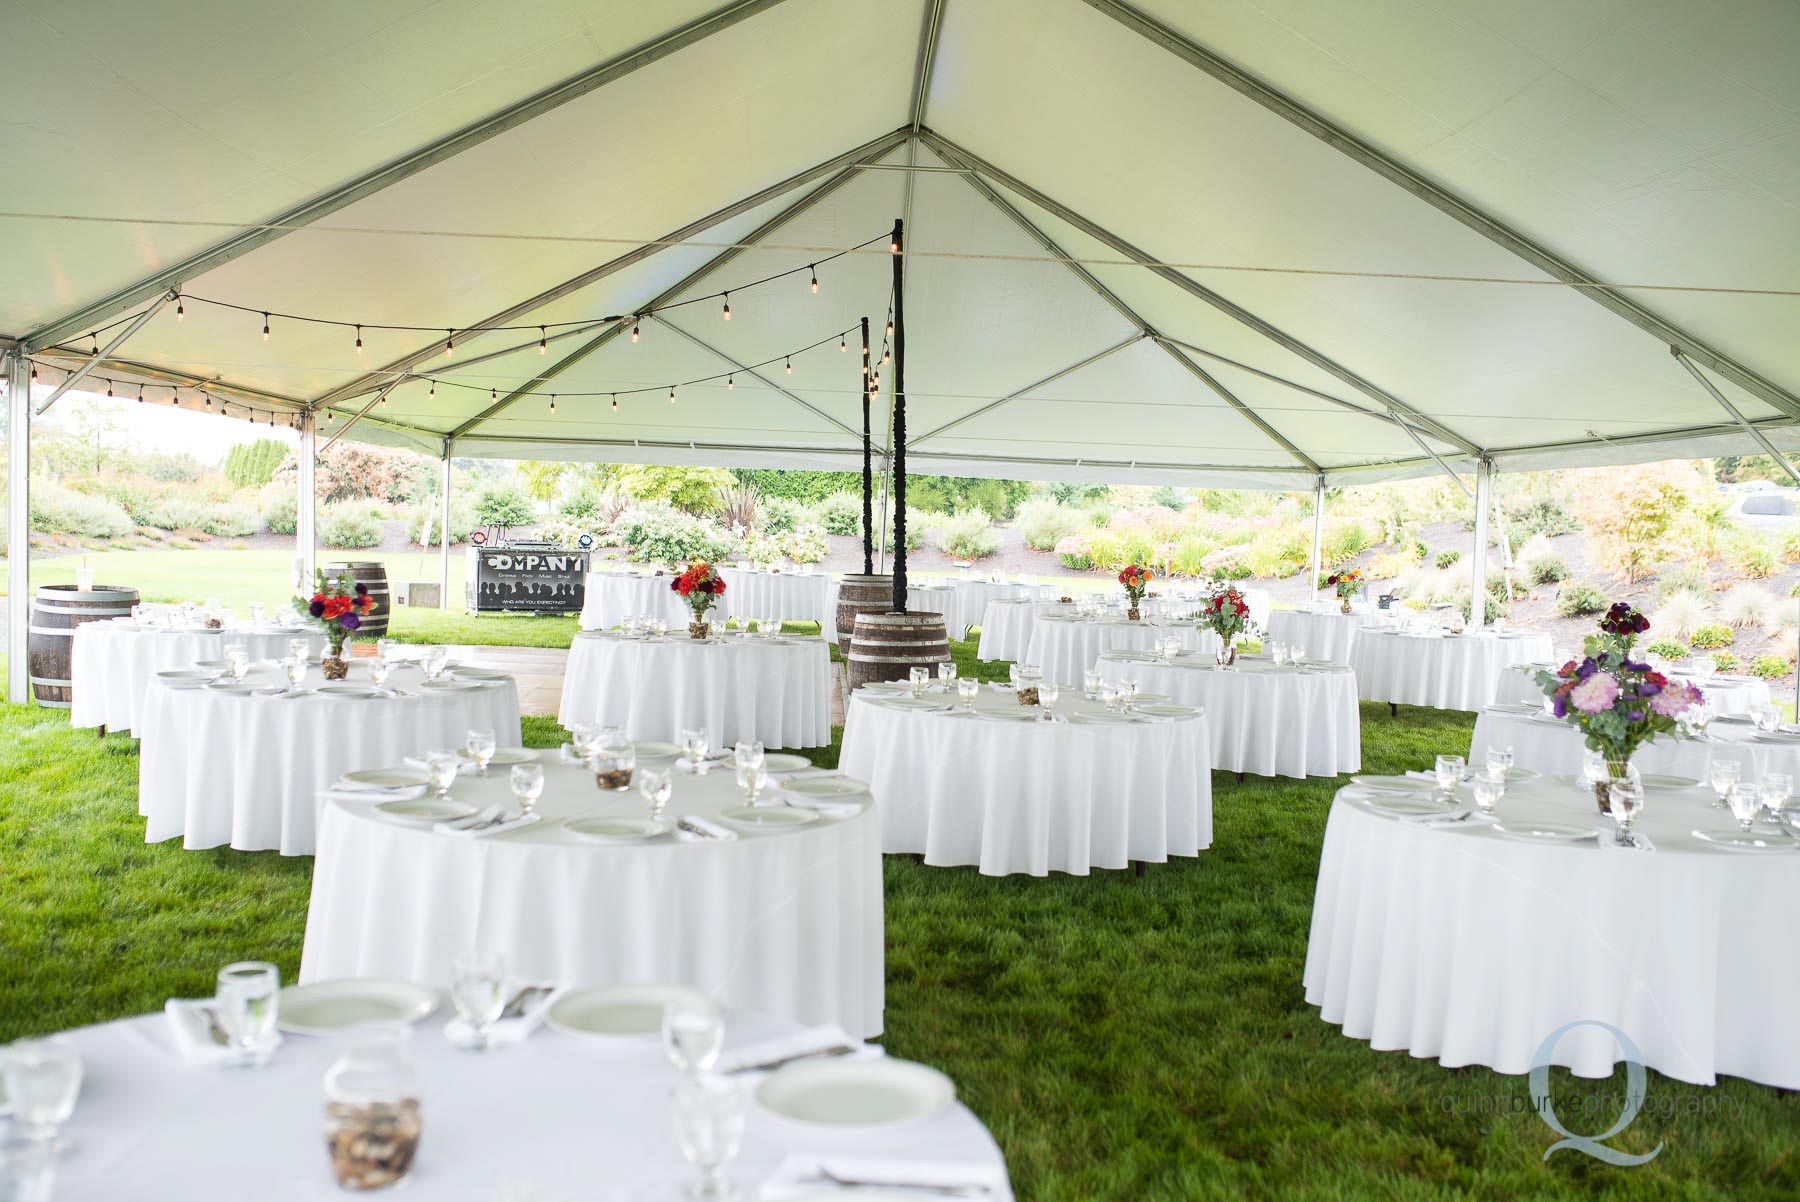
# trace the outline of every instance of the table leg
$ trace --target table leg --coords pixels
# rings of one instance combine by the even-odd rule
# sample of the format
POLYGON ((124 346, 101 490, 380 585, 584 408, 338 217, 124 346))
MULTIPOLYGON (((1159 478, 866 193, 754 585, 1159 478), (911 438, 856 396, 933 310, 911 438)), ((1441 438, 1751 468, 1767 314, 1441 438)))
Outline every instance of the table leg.
POLYGON ((1390 717, 1397 717, 1397 704, 1390 701, 1390 717))

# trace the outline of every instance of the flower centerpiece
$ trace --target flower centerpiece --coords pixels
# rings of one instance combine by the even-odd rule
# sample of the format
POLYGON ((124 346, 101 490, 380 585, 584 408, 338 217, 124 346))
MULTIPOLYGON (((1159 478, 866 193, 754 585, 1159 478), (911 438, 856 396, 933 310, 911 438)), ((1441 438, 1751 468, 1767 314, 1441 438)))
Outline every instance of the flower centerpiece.
POLYGON ((296 597, 296 607, 304 606, 308 614, 325 632, 329 653, 323 658, 321 666, 324 676, 331 680, 344 679, 349 667, 343 657, 344 644, 360 629, 363 617, 371 612, 375 604, 366 585, 357 582, 353 588, 348 587, 349 576, 344 574, 328 578, 321 569, 315 572, 315 593, 308 601, 296 597))
POLYGON ((1361 592, 1364 586, 1364 577, 1362 572, 1355 568, 1347 568, 1330 574, 1322 580, 1323 585, 1333 588, 1340 601, 1340 610, 1344 613, 1350 613, 1352 600, 1361 592))
POLYGON ((1201 625, 1218 635, 1221 645, 1216 654, 1217 663, 1223 668, 1235 664, 1236 652, 1233 640, 1252 628, 1248 605, 1241 593, 1233 587, 1226 586, 1211 595, 1202 608, 1201 625))
POLYGON ((1140 605, 1153 575, 1150 569, 1133 563, 1119 573, 1117 579, 1124 588, 1128 599, 1127 619, 1133 621, 1140 620, 1140 605))
POLYGON ((715 566, 703 561, 695 561, 673 578, 671 587, 689 607, 693 615, 689 625, 690 638, 703 639, 709 635, 709 626, 706 617, 707 612, 726 591, 726 582, 715 566))
POLYGON ((1647 618, 1627 603, 1617 602, 1598 622, 1600 633, 1586 638, 1582 660, 1570 660, 1556 670, 1537 670, 1535 677, 1548 696, 1551 714, 1569 722, 1584 734, 1586 747, 1604 757, 1610 780, 1592 783, 1600 812, 1610 813, 1610 783, 1630 779, 1634 771, 1629 761, 1639 747, 1675 730, 1679 721, 1702 703, 1701 691, 1689 684, 1673 682, 1646 663, 1632 658, 1636 638, 1650 628, 1647 618))

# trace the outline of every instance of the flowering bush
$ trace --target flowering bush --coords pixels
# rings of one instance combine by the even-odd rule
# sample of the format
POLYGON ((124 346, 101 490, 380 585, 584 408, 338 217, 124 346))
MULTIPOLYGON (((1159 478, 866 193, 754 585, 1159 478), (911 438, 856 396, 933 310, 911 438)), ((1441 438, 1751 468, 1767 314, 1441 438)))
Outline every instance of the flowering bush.
POLYGON ((1131 606, 1137 607, 1154 576, 1151 571, 1134 563, 1129 565, 1118 574, 1118 581, 1124 587, 1131 606))
POLYGON ((860 496, 846 491, 832 493, 814 506, 818 522, 827 534, 845 536, 860 536, 862 532, 862 500, 860 496))
POLYGON ((348 576, 344 575, 328 578, 321 569, 315 572, 315 592, 310 599, 296 598, 296 607, 303 607, 310 616, 324 631, 333 657, 340 657, 345 642, 360 628, 362 618, 371 612, 374 602, 366 585, 357 582, 352 589, 347 587, 348 576))
POLYGON ((1582 661, 1570 660, 1557 670, 1538 670, 1535 677, 1552 701, 1552 712, 1581 730, 1588 748, 1604 755, 1615 775, 1622 775, 1632 754, 1642 745, 1676 728, 1677 721, 1702 702, 1700 691, 1690 684, 1675 683, 1632 655, 1636 638, 1649 629, 1649 621, 1629 604, 1616 602, 1599 622, 1600 635, 1587 637, 1582 661))
POLYGON ((987 512, 979 508, 972 508, 947 518, 933 533, 934 541, 945 554, 957 559, 977 559, 993 553, 1001 545, 1001 536, 994 528, 987 512))
POLYGON ((671 581, 671 590, 677 592, 693 613, 695 622, 703 621, 706 613, 726 591, 726 582, 718 571, 708 562, 698 561, 691 564, 671 581))
POLYGON ((819 562, 826 556, 828 549, 824 530, 816 524, 804 524, 781 537, 781 545, 787 556, 797 563, 810 564, 819 562))
POLYGON ((1014 523, 1028 547, 1037 550, 1050 550, 1063 541, 1085 530, 1089 524, 1088 515, 1077 509, 1064 505, 1053 499, 1045 498, 1027 502, 1018 508, 1014 523))
POLYGON ((1227 644, 1238 635, 1247 632, 1252 625, 1249 619, 1249 606, 1240 593, 1234 588, 1227 587, 1211 596, 1204 606, 1201 619, 1202 625, 1214 632, 1227 644))
POLYGON ((614 524, 610 532, 613 539, 626 547, 631 558, 639 562, 672 563, 695 561, 715 562, 732 558, 737 548, 736 539, 709 522, 662 504, 642 506, 625 511, 614 524))

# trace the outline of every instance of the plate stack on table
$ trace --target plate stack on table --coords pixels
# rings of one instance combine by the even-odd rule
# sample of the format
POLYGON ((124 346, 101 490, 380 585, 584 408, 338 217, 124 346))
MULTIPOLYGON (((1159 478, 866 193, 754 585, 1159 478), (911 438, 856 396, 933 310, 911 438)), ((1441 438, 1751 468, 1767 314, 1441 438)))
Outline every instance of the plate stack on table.
POLYGON ((726 747, 740 740, 759 740, 769 747, 818 747, 830 742, 830 653, 822 638, 812 636, 746 637, 734 633, 697 641, 682 632, 660 637, 602 631, 582 632, 571 641, 558 720, 566 727, 584 723, 622 726, 633 739, 676 740, 683 729, 705 729, 713 747, 726 747))
POLYGON ((990 601, 985 611, 977 619, 981 632, 977 653, 978 659, 1002 661, 1028 661, 1032 637, 1040 620, 1047 618, 1074 618, 1077 614, 1076 606, 1055 601, 1037 601, 1024 598, 1004 598, 990 601))
POLYGON ((831 1022, 862 1038, 880 1033, 883 995, 883 904, 879 830, 866 787, 841 775, 817 773, 802 758, 772 755, 769 804, 747 810, 729 764, 698 775, 675 768, 674 746, 640 744, 637 773, 674 768, 672 797, 656 823, 636 786, 619 793, 600 789, 593 772, 550 751, 537 756, 547 772, 536 823, 486 833, 450 833, 435 822, 499 817, 490 807, 513 807, 508 769, 495 764, 487 777, 461 775, 445 800, 423 797, 423 785, 334 793, 324 806, 300 975, 306 981, 355 976, 394 976, 446 986, 453 958, 474 948, 500 953, 524 979, 598 985, 661 980, 696 987, 724 1002, 810 1023, 831 1022), (691 839, 684 820, 696 817, 702 833, 691 839))
POLYGON ((1196 854, 1211 844, 1210 752, 1205 717, 1198 710, 1142 699, 1138 715, 1122 715, 1082 699, 1079 690, 1063 690, 1054 710, 1068 722, 1041 723, 1038 708, 1022 706, 1010 689, 984 685, 972 715, 935 686, 921 698, 906 696, 903 686, 868 686, 851 695, 839 765, 852 777, 868 781, 880 804, 883 851, 922 854, 929 865, 976 865, 984 875, 1073 873, 1196 854))
POLYGON ((1304 977, 1306 999, 1349 1036, 1455 1067, 1477 1063, 1508 1074, 1526 1074, 1544 1043, 1564 1024, 1581 1023, 1558 1038, 1548 1061, 1584 1077, 1607 1078, 1623 1055, 1607 1023, 1626 1034, 1647 1066, 1682 1081, 1710 1085, 1725 1074, 1790 1089, 1800 1088, 1800 1045, 1786 1025, 1769 1020, 1768 999, 1800 995, 1800 956, 1771 953, 1771 916, 1800 914, 1800 841, 1760 825, 1751 840, 1739 840, 1730 813, 1712 806, 1707 788, 1649 789, 1633 834, 1640 847, 1620 845, 1587 786, 1545 778, 1514 780, 1496 807, 1497 826, 1479 814, 1445 823, 1471 807, 1468 785, 1460 786, 1448 807, 1434 800, 1434 785, 1406 778, 1363 778, 1338 793, 1325 834, 1304 977))
POLYGON ((290 627, 273 622, 236 622, 221 630, 209 630, 200 625, 171 626, 164 623, 143 623, 124 618, 110 621, 85 623, 75 628, 73 642, 71 724, 77 728, 104 727, 110 730, 137 732, 146 692, 156 672, 197 668, 201 665, 222 663, 226 643, 242 643, 252 662, 287 658, 292 640, 307 640, 312 658, 323 652, 326 637, 314 624, 300 624, 290 627))
POLYGON ((1092 670, 1103 652, 1118 650, 1151 651, 1159 640, 1179 636, 1184 650, 1212 657, 1220 645, 1217 635, 1190 622, 1167 622, 1149 619, 1134 621, 1115 617, 1087 618, 1045 613, 1036 619, 1023 661, 1039 666, 1046 679, 1079 689, 1087 671, 1092 670))
POLYGON ((1268 657, 1240 655, 1233 670, 1217 669, 1212 656, 1189 652, 1163 662, 1144 652, 1111 651, 1101 654, 1098 667, 1106 683, 1135 682, 1143 692, 1166 695, 1174 702, 1205 709, 1214 769, 1269 776, 1331 776, 1360 770, 1360 717, 1355 678, 1345 666, 1328 664, 1277 665, 1268 657))
MULTIPOLYGON (((697 1179, 675 1140, 671 1094, 679 1079, 654 1030, 642 1033, 652 1009, 571 992, 545 1008, 569 1017, 506 1021, 525 1032, 485 1055, 462 1052, 445 1036, 449 1002, 411 1025, 407 1050, 418 1084, 421 1128, 405 1194, 439 1202, 493 1202, 502 1198, 673 1199, 697 1179)), ((108 1202, 125 1194, 199 1202, 238 1202, 248 1196, 317 1199, 349 1197, 336 1188, 326 1139, 324 1077, 353 1035, 287 1031, 266 1065, 252 1070, 223 1067, 208 1048, 184 1060, 168 1017, 153 1014, 70 1031, 64 1037, 83 1060, 85 1082, 72 1118, 63 1128, 71 1149, 49 1165, 46 1196, 61 1202, 108 1202)), ((740 1198, 768 1197, 771 1181, 793 1188, 779 1197, 928 1198, 918 1184, 967 1186, 966 1198, 1006 1202, 1012 1197, 1001 1152, 978 1119, 954 1098, 954 1083, 932 1069, 884 1057, 872 1046, 847 1056, 813 1056, 770 1071, 731 1072, 746 1118, 741 1150, 726 1171, 740 1198), (914 1188, 893 1192, 836 1188, 819 1176, 822 1167, 851 1180, 874 1179, 914 1188)), ((827 1044, 829 1035, 771 1017, 727 1009, 720 1071, 827 1044)), ((283 991, 276 1017, 307 1007, 326 1020, 353 1018, 357 983, 345 982, 344 1002, 334 1013, 303 992, 283 991)))
POLYGON ((715 610, 714 621, 723 624, 726 615, 743 620, 770 618, 785 621, 819 622, 822 633, 835 624, 835 592, 832 578, 824 573, 808 569, 777 572, 745 568, 720 568, 727 587, 720 608, 715 610))
POLYGON ((459 668, 430 683, 415 665, 397 665, 380 695, 368 681, 366 664, 353 661, 348 680, 328 683, 314 667, 297 692, 285 693, 286 676, 271 668, 253 668, 241 684, 205 683, 205 676, 163 676, 153 679, 140 722, 139 812, 147 819, 146 842, 181 837, 188 850, 228 845, 239 850, 277 849, 284 855, 312 855, 320 792, 347 771, 399 762, 403 757, 464 747, 470 729, 492 729, 501 748, 520 745, 519 699, 513 679, 500 673, 459 668))
POLYGON ((1268 639, 1298 647, 1310 659, 1348 664, 1360 630, 1367 626, 1384 627, 1393 624, 1392 614, 1377 609, 1355 608, 1349 614, 1341 613, 1334 603, 1330 608, 1273 610, 1264 627, 1268 639))
MULTIPOLYGON (((1671 680, 1700 688, 1713 714, 1723 716, 1749 716, 1754 710, 1771 704, 1771 692, 1767 682, 1751 676, 1717 674, 1704 678, 1689 671, 1671 671, 1666 673, 1671 680)), ((1513 666, 1500 674, 1493 701, 1500 705, 1539 705, 1545 693, 1533 677, 1534 670, 1554 670, 1560 665, 1545 662, 1513 666)))
MULTIPOLYGON (((650 574, 621 572, 589 572, 586 578, 584 602, 579 621, 582 630, 603 629, 618 626, 627 620, 645 616, 661 618, 673 629, 685 629, 692 615, 686 604, 672 588, 673 573, 650 574)), ((713 620, 723 623, 723 609, 715 609, 713 620)))
MULTIPOLYGON (((1742 766, 1743 780, 1752 781, 1767 773, 1786 773, 1800 777, 1800 727, 1787 725, 1776 731, 1759 732, 1750 721, 1725 717, 1711 722, 1704 737, 1663 736, 1641 747, 1630 760, 1640 771, 1707 781, 1714 760, 1734 760, 1742 766)), ((1584 736, 1568 722, 1548 716, 1540 706, 1521 706, 1489 706, 1478 716, 1471 742, 1469 763, 1483 763, 1490 747, 1512 747, 1516 765, 1542 773, 1578 776, 1583 771, 1584 736)))
POLYGON ((1554 653, 1548 634, 1521 632, 1413 633, 1384 628, 1362 628, 1349 658, 1362 700, 1426 706, 1450 710, 1477 711, 1491 702, 1502 672, 1516 664, 1547 661, 1554 653))

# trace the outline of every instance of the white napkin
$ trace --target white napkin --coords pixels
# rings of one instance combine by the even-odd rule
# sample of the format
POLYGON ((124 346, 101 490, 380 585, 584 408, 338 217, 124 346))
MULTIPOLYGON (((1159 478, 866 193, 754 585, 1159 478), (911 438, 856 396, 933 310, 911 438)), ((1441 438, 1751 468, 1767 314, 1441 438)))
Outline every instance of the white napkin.
MULTIPOLYGON (((794 1153, 785 1157, 778 1169, 761 1185, 758 1196, 766 1202, 777 1202, 819 1195, 821 1188, 830 1189, 832 1184, 820 1176, 821 1168, 827 1168, 839 1179, 890 1186, 987 1187, 996 1200, 1004 1195, 1004 1169, 994 1165, 977 1165, 961 1162, 895 1159, 809 1153, 794 1153)), ((847 1198, 855 1191, 844 1191, 847 1198)))
MULTIPOLYGON (((1621 841, 1620 834, 1616 826, 1609 829, 1601 828, 1599 842, 1602 847, 1627 851, 1638 850, 1621 841)), ((1642 850, 1655 851, 1654 844, 1644 832, 1640 830, 1633 832, 1633 838, 1642 850)))
POLYGON ((398 800, 410 800, 425 796, 429 786, 419 785, 380 789, 353 786, 341 782, 325 790, 324 795, 327 799, 358 803, 375 803, 398 800))
POLYGON ((867 1045, 851 1038, 838 1026, 827 1024, 752 1043, 722 1052, 713 1071, 724 1074, 750 1070, 751 1066, 822 1052, 832 1048, 850 1046, 859 1049, 854 1055, 883 1055, 883 1050, 877 1045, 867 1045))
MULTIPOLYGON (((541 1026, 550 1007, 567 990, 563 987, 555 987, 528 1004, 520 1016, 503 1018, 494 1024, 491 1032, 494 1042, 501 1044, 514 1044, 523 1042, 541 1026)), ((458 1046, 468 1045, 474 1038, 473 1029, 459 1016, 451 1018, 444 1028, 446 1038, 458 1046)), ((542 987, 542 983, 532 984, 526 983, 513 990, 512 998, 525 988, 542 987)))
POLYGON ((736 832, 698 815, 690 815, 680 817, 674 832, 676 838, 686 841, 699 841, 705 838, 727 841, 737 840, 738 836, 736 832), (682 829, 682 823, 704 832, 704 835, 696 835, 692 831, 682 829))
MULTIPOLYGON (((402 763, 407 766, 429 773, 430 767, 426 759, 420 756, 408 756, 403 758, 402 763)), ((476 772, 478 765, 472 760, 459 757, 457 772, 459 776, 476 772)))
MULTIPOLYGON (((231 1061, 233 1053, 227 1046, 216 1041, 212 1033, 212 1017, 215 1013, 216 1002, 213 998, 193 999, 170 998, 165 1003, 165 1013, 176 1055, 189 1066, 221 1065, 231 1061)), ((274 1048, 282 1041, 279 1031, 271 1031, 267 1047, 274 1048)))
POLYGON ((861 813, 868 803, 866 800, 856 800, 845 798, 823 798, 794 793, 787 798, 788 804, 794 808, 809 809, 829 817, 848 817, 861 813))
POLYGON ((445 834, 464 837, 478 838, 501 834, 532 825, 542 820, 542 816, 535 813, 524 813, 493 825, 483 825, 506 811, 506 807, 496 804, 488 807, 476 814, 434 824, 434 829, 445 834))

